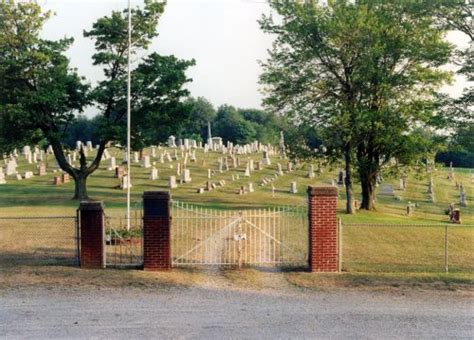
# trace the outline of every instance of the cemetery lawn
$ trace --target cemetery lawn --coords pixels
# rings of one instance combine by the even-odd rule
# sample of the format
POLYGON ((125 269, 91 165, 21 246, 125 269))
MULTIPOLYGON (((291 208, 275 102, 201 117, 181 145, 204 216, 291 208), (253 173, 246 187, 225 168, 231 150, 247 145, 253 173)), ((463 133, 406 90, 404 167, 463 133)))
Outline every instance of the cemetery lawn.
MULTIPOLYGON (((196 151, 197 163, 188 162, 187 168, 191 171, 192 182, 171 190, 172 199, 190 203, 209 208, 230 209, 266 208, 287 205, 306 205, 306 190, 309 185, 330 185, 332 179, 337 178, 338 167, 326 168, 319 175, 315 166, 316 179, 307 178, 309 164, 301 164, 292 172, 286 173, 286 160, 280 160, 276 155, 271 158, 272 164, 252 173, 250 178, 244 177, 246 155, 240 156, 240 166, 236 169, 232 169, 232 163, 229 171, 221 173, 217 172, 217 159, 222 154, 215 152, 204 153, 201 149, 196 151), (225 179, 226 185, 202 194, 197 193, 198 188, 205 187, 208 169, 215 170, 216 174, 210 181, 215 183, 225 179), (285 174, 274 180, 275 192, 273 197, 271 184, 260 186, 263 178, 271 178, 276 171, 277 163, 281 163, 285 174), (256 192, 243 195, 236 194, 240 186, 246 186, 251 181, 256 192), (297 183, 298 194, 289 193, 290 183, 294 181, 297 183), (232 174, 239 175, 239 180, 231 181, 232 174)), ((444 223, 448 221, 446 211, 450 203, 455 203, 459 207, 459 191, 455 186, 455 182, 463 183, 469 206, 460 208, 463 224, 474 224, 474 175, 467 169, 455 169, 455 181, 447 180, 447 169, 438 169, 433 174, 436 203, 431 203, 428 193, 428 175, 421 179, 409 175, 407 189, 403 191, 399 190, 399 178, 384 178, 384 184, 393 185, 395 197, 378 195, 376 205, 377 211, 370 212, 360 211, 353 215, 344 215, 345 197, 344 188, 339 185, 338 215, 347 223, 444 223), (418 203, 412 216, 405 215, 407 202, 418 203)), ((52 172, 56 169, 53 156, 49 155, 46 161, 48 175, 40 177, 36 176, 31 179, 18 181, 14 176, 6 176, 7 184, 0 185, 0 216, 40 216, 74 214, 79 202, 70 199, 73 195, 74 186, 72 182, 58 186, 52 185, 53 177, 60 174, 52 172)), ((119 189, 120 181, 113 176, 113 171, 107 171, 108 161, 104 160, 100 168, 88 178, 88 192, 91 199, 100 200, 105 203, 106 213, 111 216, 125 216, 126 192, 119 189)), ((159 163, 158 158, 151 158, 159 172, 159 179, 154 181, 149 180, 151 169, 145 169, 139 164, 132 164, 132 207, 139 209, 144 191, 153 191, 168 190, 168 177, 176 174, 176 164, 183 161, 181 157, 178 161, 159 163)), ((36 175, 36 164, 29 164, 20 156, 18 172, 33 171, 36 175)), ((122 161, 123 151, 116 149, 109 149, 109 153, 117 158, 117 166, 122 161)), ((359 184, 354 183, 354 198, 360 197, 359 184)), ((259 153, 250 155, 255 161, 261 160, 263 156, 259 153)), ((166 149, 156 149, 157 155, 166 149)), ((151 154, 147 149, 145 153, 151 154)))
MULTIPOLYGON (((307 288, 374 286, 381 287, 424 287, 442 289, 472 288, 474 281, 474 228, 466 225, 474 225, 474 179, 469 169, 455 169, 455 181, 447 180, 447 169, 439 169, 432 174, 434 182, 435 203, 430 202, 428 192, 428 175, 420 179, 410 174, 406 191, 399 190, 399 178, 384 178, 384 183, 393 185, 395 197, 377 195, 376 212, 359 211, 352 215, 345 215, 344 187, 339 187, 338 215, 344 223, 343 260, 343 273, 331 275, 312 275, 303 271, 289 272, 273 272, 248 268, 241 271, 221 269, 207 271, 177 269, 170 273, 153 274, 136 271, 84 271, 77 268, 51 265, 29 266, 10 266, 6 263, 0 263, 0 286, 12 286, 19 282, 23 284, 62 284, 69 286, 88 284, 97 286, 166 287, 175 285, 206 284, 215 275, 222 276, 233 285, 260 288, 269 285, 277 278, 290 285, 307 288), (445 211, 453 201, 461 210, 462 226, 450 224, 445 211), (450 273, 444 273, 444 234, 445 224, 449 225, 450 273), (456 181, 464 186, 469 207, 459 207, 459 191, 455 185, 456 181), (436 227, 397 227, 392 224, 443 224, 436 227), (418 204, 412 216, 405 216, 407 202, 418 204), (377 227, 348 226, 352 223, 390 225, 377 227)), ((271 157, 272 164, 252 173, 251 179, 244 177, 246 156, 242 156, 239 168, 221 173, 217 172, 217 159, 222 154, 197 150, 197 162, 186 165, 191 172, 192 182, 171 190, 172 199, 207 208, 222 209, 248 209, 277 207, 284 205, 306 205, 308 185, 330 185, 332 179, 337 178, 338 168, 326 168, 319 175, 315 166, 316 179, 307 178, 308 164, 301 164, 292 173, 286 173, 286 161, 271 157), (225 185, 199 195, 196 190, 206 185, 208 169, 216 170, 211 182, 226 181, 225 185), (260 187, 261 180, 274 176, 279 161, 286 174, 275 179, 275 193, 273 196, 271 183, 260 187), (255 192, 237 195, 238 188, 250 182, 254 184, 255 192), (292 180, 297 183, 298 194, 288 193, 292 180), (231 174, 239 175, 239 180, 232 181, 231 174)), ((57 186, 52 185, 53 177, 60 173, 53 173, 55 161, 49 156, 46 176, 18 181, 15 176, 6 176, 7 184, 0 185, 0 217, 67 216, 75 216, 78 202, 71 200, 74 188, 73 182, 57 186)), ((103 201, 107 216, 125 216, 126 197, 112 171, 107 171, 108 161, 104 160, 100 168, 88 180, 89 197, 103 201)), ((169 176, 176 175, 176 162, 160 164, 157 158, 151 158, 159 172, 159 180, 149 181, 150 169, 146 169, 137 164, 132 164, 132 205, 135 214, 139 214, 143 192, 166 190, 169 176)), ((33 171, 36 175, 36 164, 28 164, 21 155, 17 172, 33 171)), ((10 239, 0 239, 2 245, 15 244, 19 240, 13 232, 10 239)), ((123 151, 111 148, 110 154, 117 157, 117 164, 121 163, 123 151)), ((354 183, 355 198, 360 197, 360 187, 354 183)), ((250 155, 256 161, 262 158, 261 153, 250 155)), ((157 155, 164 151, 157 148, 157 155)))

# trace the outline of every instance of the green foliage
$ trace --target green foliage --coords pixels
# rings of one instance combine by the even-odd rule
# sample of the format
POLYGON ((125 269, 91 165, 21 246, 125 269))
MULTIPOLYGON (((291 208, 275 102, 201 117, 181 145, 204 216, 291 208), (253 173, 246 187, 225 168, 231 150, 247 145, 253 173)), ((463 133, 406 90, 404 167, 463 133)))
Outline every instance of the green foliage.
POLYGON ((0 37, 0 102, 0 138, 3 151, 8 151, 22 143, 31 142, 36 143, 45 137, 49 140, 58 140, 64 136, 64 129, 74 118, 74 111, 81 110, 88 102, 87 96, 88 86, 80 76, 69 66, 69 62, 64 53, 72 43, 72 39, 66 38, 56 41, 43 40, 39 35, 42 26, 49 17, 51 13, 41 13, 40 7, 33 3, 16 3, 11 0, 0 3, 0 29, 3 33, 0 37))
POLYGON ((183 130, 180 135, 180 137, 192 138, 203 141, 207 139, 207 132, 208 122, 213 122, 216 117, 217 113, 214 107, 206 98, 202 97, 190 97, 184 102, 189 108, 190 112, 189 119, 183 130))
POLYGON ((281 130, 282 124, 278 116, 273 113, 255 109, 238 109, 232 106, 226 105, 221 105, 218 109, 216 118, 213 123, 213 134, 217 136, 222 137, 225 141, 229 141, 240 144, 246 144, 257 140, 263 143, 277 143, 279 138, 279 131, 281 130))
POLYGON ((264 31, 275 36, 275 43, 261 77, 267 95, 264 103, 271 110, 285 114, 290 122, 298 126, 304 125, 327 130, 324 143, 339 150, 344 155, 348 169, 351 158, 355 160, 363 191, 368 191, 363 196, 362 208, 372 209, 372 198, 376 175, 394 159, 400 164, 413 162, 423 154, 431 151, 418 133, 418 127, 427 125, 436 113, 435 99, 439 86, 450 80, 449 72, 441 71, 438 67, 448 62, 452 48, 444 39, 444 32, 436 24, 431 6, 426 6, 430 1, 398 0, 394 1, 362 0, 353 4, 347 0, 330 1, 328 6, 319 6, 316 1, 298 2, 287 0, 273 0, 270 4, 282 19, 276 20, 271 16, 264 16, 260 23, 264 31))
MULTIPOLYGON (((90 31, 84 32, 84 36, 94 40, 96 51, 92 58, 94 65, 103 66, 104 78, 92 90, 70 65, 65 53, 74 40, 66 38, 56 41, 41 39, 39 34, 50 13, 42 13, 40 7, 34 3, 19 3, 9 0, 0 3, 0 52, 0 141, 5 152, 22 143, 36 143, 44 137, 52 147, 58 163, 63 170, 71 175, 75 182, 75 198, 87 199, 86 178, 98 168, 107 142, 121 140, 125 136, 127 103, 127 85, 128 53, 133 57, 150 46, 151 40, 158 35, 157 25, 166 3, 146 0, 144 8, 132 9, 131 47, 129 52, 128 33, 128 11, 113 11, 111 15, 98 19, 90 31), (61 143, 73 144, 70 139, 79 126, 86 124, 83 119, 74 124, 77 113, 90 103, 94 104, 100 112, 94 123, 94 133, 99 149, 93 161, 88 163, 81 149, 80 164, 77 169, 67 162, 61 143)), ((190 94, 182 87, 189 81, 184 72, 193 65, 194 61, 180 60, 173 56, 161 56, 153 52, 133 69, 132 100, 131 106, 133 117, 133 148, 140 149, 152 140, 162 140, 186 119, 188 110, 181 100, 190 94)))
MULTIPOLYGON (((194 65, 194 61, 181 60, 173 56, 162 56, 156 53, 152 53, 136 66, 132 73, 131 103, 132 125, 132 149, 138 150, 152 143, 163 142, 168 136, 182 125, 188 118, 189 108, 181 102, 190 93, 182 87, 191 80, 186 77, 185 72, 190 66, 194 65)), ((127 105, 126 98, 128 38, 128 15, 126 10, 122 12, 114 11, 110 16, 99 19, 93 26, 92 30, 84 32, 84 36, 94 39, 97 52, 93 56, 94 64, 103 66, 105 80, 101 81, 91 94, 94 102, 101 112, 99 124, 108 128, 100 129, 102 140, 117 140, 125 144, 126 138, 126 119, 127 105)), ((164 3, 151 1, 146 1, 144 10, 137 8, 132 11, 132 44, 131 55, 135 55, 141 50, 148 48, 152 39, 158 35, 157 30, 158 21, 164 10, 164 3)))

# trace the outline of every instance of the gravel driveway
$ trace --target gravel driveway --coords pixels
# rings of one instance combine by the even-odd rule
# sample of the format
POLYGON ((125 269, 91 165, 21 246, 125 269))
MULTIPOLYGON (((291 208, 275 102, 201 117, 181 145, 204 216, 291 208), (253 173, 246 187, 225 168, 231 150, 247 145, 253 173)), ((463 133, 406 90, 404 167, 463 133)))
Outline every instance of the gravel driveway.
POLYGON ((89 289, 43 288, 12 289, 0 292, 0 336, 20 338, 64 338, 79 337, 124 338, 150 337, 157 338, 263 338, 269 339, 306 338, 405 338, 434 337, 438 338, 459 337, 474 337, 473 298, 466 295, 448 292, 369 292, 361 290, 343 290, 320 292, 300 289, 255 291, 225 289, 183 288, 162 289, 155 291, 98 289, 93 287, 89 289))

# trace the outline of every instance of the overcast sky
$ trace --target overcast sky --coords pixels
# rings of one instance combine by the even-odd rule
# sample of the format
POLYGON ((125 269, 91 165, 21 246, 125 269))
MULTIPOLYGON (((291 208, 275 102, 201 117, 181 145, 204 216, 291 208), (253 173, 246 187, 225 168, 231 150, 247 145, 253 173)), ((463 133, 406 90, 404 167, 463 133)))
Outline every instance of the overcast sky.
MULTIPOLYGON (((257 22, 263 13, 270 13, 269 7, 263 0, 169 0, 158 27, 160 35, 154 40, 150 51, 156 51, 162 54, 173 54, 181 58, 196 60, 196 65, 187 73, 194 81, 189 87, 192 96, 204 96, 217 106, 225 103, 241 107, 260 107, 261 97, 259 90, 258 78, 261 71, 258 61, 266 59, 268 49, 271 45, 271 37, 262 33, 257 22)), ((42 7, 56 13, 45 26, 43 34, 46 38, 57 39, 66 36, 75 38, 74 44, 68 52, 73 66, 78 68, 80 74, 93 82, 101 78, 101 69, 91 65, 91 56, 94 51, 92 40, 81 37, 83 30, 89 30, 98 18, 110 14, 112 10, 120 10, 126 8, 128 0, 38 0, 42 7)), ((453 95, 459 95, 465 84, 462 80, 445 90, 453 95)), ((450 34, 450 40, 464 45, 467 41, 459 34, 450 34)), ((132 5, 141 5, 142 1, 132 0, 132 5)), ((94 115, 94 110, 88 110, 87 115, 94 115)))

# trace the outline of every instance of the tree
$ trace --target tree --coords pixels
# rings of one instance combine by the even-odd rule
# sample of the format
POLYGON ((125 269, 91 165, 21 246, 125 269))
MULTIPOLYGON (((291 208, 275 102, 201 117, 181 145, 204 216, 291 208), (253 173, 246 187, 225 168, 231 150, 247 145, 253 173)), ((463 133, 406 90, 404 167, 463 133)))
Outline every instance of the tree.
POLYGON ((223 138, 224 141, 230 141, 241 145, 253 142, 256 138, 256 131, 254 127, 250 122, 245 120, 239 110, 232 106, 226 105, 221 105, 217 111, 217 116, 214 122, 214 133, 223 138))
MULTIPOLYGON (((16 3, 12 0, 1 3, 2 17, 0 23, 2 29, 0 63, 0 93, 2 98, 0 118, 3 124, 15 124, 27 136, 34 132, 46 138, 52 147, 59 166, 75 180, 75 199, 87 199, 86 179, 99 167, 106 145, 111 141, 119 141, 125 136, 128 38, 128 11, 113 11, 111 15, 98 19, 90 31, 84 32, 84 36, 93 38, 97 52, 93 56, 93 64, 103 67, 104 77, 90 92, 89 87, 70 65, 64 53, 73 40, 48 41, 39 38, 39 33, 50 13, 42 14, 40 7, 32 3, 16 3), (96 119, 96 136, 99 147, 95 158, 88 164, 82 148, 80 152, 80 164, 77 169, 67 162, 62 145, 69 125, 75 120, 77 111, 92 102, 100 111, 96 119)), ((195 61, 184 61, 171 56, 161 56, 153 52, 133 69, 132 100, 132 111, 134 116, 133 145, 139 148, 153 137, 164 139, 163 134, 180 124, 187 111, 182 109, 181 98, 189 94, 181 87, 189 81, 184 72, 195 61)), ((157 36, 157 24, 164 9, 165 3, 146 0, 144 8, 132 9, 132 41, 130 53, 134 56, 148 48, 153 38, 157 36)))
MULTIPOLYGON (((449 30, 457 31, 462 33, 469 39, 468 46, 464 49, 457 50, 453 59, 454 64, 459 66, 457 73, 462 76, 465 76, 468 81, 472 83, 474 80, 474 47, 473 43, 474 35, 474 26, 473 19, 474 5, 471 1, 459 0, 438 0, 434 5, 436 8, 436 16, 439 22, 440 27, 449 30)), ((472 109, 474 102, 474 87, 471 85, 464 89, 463 94, 458 98, 444 98, 443 102, 444 106, 443 115, 447 123, 456 129, 463 128, 465 124, 474 125, 474 113, 472 109)))
POLYGON ((183 134, 187 137, 195 135, 195 136, 199 136, 201 140, 207 140, 207 132, 208 122, 213 122, 217 115, 217 113, 214 107, 206 98, 202 97, 189 97, 184 103, 189 106, 190 112, 190 118, 184 129, 183 134))
POLYGON ((271 112, 266 111, 257 109, 239 109, 238 111, 242 114, 243 119, 251 123, 256 132, 255 138, 260 142, 268 144, 268 143, 276 145, 279 141, 280 136, 280 132, 282 128, 282 123, 280 117, 271 112))
POLYGON ((88 86, 80 76, 69 65, 69 61, 63 54, 72 43, 72 39, 65 38, 58 41, 52 41, 41 39, 39 33, 43 25, 50 16, 50 12, 42 13, 40 7, 33 3, 17 3, 12 0, 0 2, 0 67, 0 132, 3 151, 7 152, 16 147, 27 142, 36 143, 45 138, 50 142, 56 152, 59 152, 61 136, 74 118, 74 112, 79 111, 88 103, 87 96, 88 86))
POLYGON ((361 209, 374 210, 374 189, 377 175, 394 160, 399 164, 414 162, 421 154, 429 149, 415 128, 426 125, 435 113, 435 96, 438 86, 450 78, 450 74, 436 68, 448 62, 451 52, 451 46, 443 40, 444 31, 435 26, 434 13, 425 9, 427 0, 414 1, 410 0, 360 0, 354 3, 344 0, 329 1, 327 6, 319 6, 316 1, 297 2, 288 0, 272 0, 271 5, 282 19, 277 21, 271 16, 264 16, 260 23, 262 29, 267 33, 274 34, 276 39, 268 61, 263 64, 264 72, 261 78, 267 94, 265 104, 269 109, 284 113, 297 125, 318 126, 333 135, 328 140, 344 158, 346 173, 347 212, 352 212, 351 195, 352 180, 351 169, 355 166, 361 184, 362 194, 361 209))

